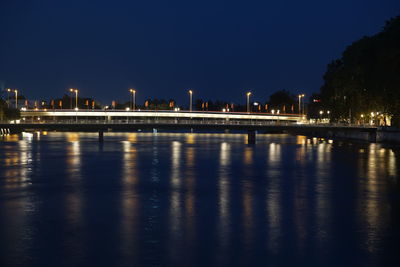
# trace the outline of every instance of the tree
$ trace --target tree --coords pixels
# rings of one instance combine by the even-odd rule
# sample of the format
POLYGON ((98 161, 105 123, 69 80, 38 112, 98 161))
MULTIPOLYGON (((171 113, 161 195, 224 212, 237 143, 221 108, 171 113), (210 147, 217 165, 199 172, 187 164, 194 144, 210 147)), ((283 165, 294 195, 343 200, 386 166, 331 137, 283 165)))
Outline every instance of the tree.
POLYGON ((324 83, 321 89, 321 100, 325 108, 332 111, 331 118, 335 121, 356 121, 362 116, 369 116, 378 112, 384 116, 392 117, 394 122, 400 115, 400 16, 399 16, 388 21, 381 32, 371 37, 365 37, 355 42, 345 49, 341 58, 333 61, 328 65, 327 70, 324 76, 324 83))
POLYGON ((0 99, 0 120, 3 121, 1 120, 19 119, 20 117, 20 113, 18 109, 7 107, 7 103, 2 99, 0 99))
POLYGON ((272 109, 281 110, 279 111, 283 113, 287 113, 292 111, 292 106, 294 107, 296 103, 296 97, 292 94, 289 92, 285 90, 280 90, 270 95, 269 101, 268 103, 270 111, 272 109))

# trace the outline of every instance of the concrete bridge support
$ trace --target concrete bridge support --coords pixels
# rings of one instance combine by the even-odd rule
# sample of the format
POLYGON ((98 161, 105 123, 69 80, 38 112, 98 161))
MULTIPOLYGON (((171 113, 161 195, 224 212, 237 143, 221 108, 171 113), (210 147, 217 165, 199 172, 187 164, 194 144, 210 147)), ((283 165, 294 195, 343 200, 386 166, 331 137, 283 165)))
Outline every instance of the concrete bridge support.
POLYGON ((104 141, 104 132, 102 131, 97 132, 99 133, 98 140, 100 143, 104 141))
POLYGON ((254 130, 248 130, 248 144, 255 144, 256 142, 256 131, 254 130))

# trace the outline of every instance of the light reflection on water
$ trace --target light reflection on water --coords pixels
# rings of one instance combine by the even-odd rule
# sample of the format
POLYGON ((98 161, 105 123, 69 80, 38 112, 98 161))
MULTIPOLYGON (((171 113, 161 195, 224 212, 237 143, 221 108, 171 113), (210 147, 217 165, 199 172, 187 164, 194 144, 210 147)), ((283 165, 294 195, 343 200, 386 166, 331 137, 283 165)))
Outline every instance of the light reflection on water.
POLYGON ((181 148, 182 144, 178 141, 173 141, 171 145, 171 156, 172 156, 170 185, 171 189, 170 205, 169 210, 169 237, 171 246, 169 248, 170 257, 176 260, 179 256, 176 247, 180 247, 178 243, 181 238, 182 232, 182 201, 181 196, 182 192, 181 185, 182 187, 181 164, 182 163, 181 156, 181 148))
POLYGON ((333 236, 331 231, 330 224, 332 220, 331 215, 332 213, 331 208, 331 204, 332 198, 330 195, 332 191, 330 178, 331 179, 330 173, 332 169, 331 162, 331 158, 332 154, 331 152, 332 146, 325 142, 319 144, 316 151, 317 155, 316 156, 315 182, 314 183, 316 196, 315 203, 316 234, 316 236, 319 246, 325 250, 328 243, 333 236))
POLYGON ((131 133, 125 134, 106 133, 104 144, 98 144, 96 133, 49 133, 42 135, 9 136, 0 142, 0 212, 1 216, 0 247, 1 262, 12 264, 38 265, 35 260, 45 255, 32 248, 37 245, 54 255, 42 264, 51 266, 56 257, 71 265, 86 265, 94 262, 115 265, 215 265, 222 266, 302 263, 312 265, 340 263, 341 256, 353 257, 353 262, 380 263, 389 256, 395 258, 396 245, 391 236, 399 236, 398 219, 393 211, 398 205, 398 189, 399 151, 376 144, 355 144, 283 135, 257 135, 257 145, 247 146, 246 135, 232 134, 131 133), (348 244, 349 249, 340 244, 348 244))
POLYGON ((281 234, 281 224, 282 220, 281 209, 281 193, 280 189, 283 181, 282 180, 284 176, 280 174, 281 164, 281 145, 274 143, 269 143, 267 149, 268 154, 267 161, 267 170, 266 177, 268 177, 267 181, 266 190, 266 199, 268 231, 268 248, 273 254, 277 254, 280 250, 281 234))
POLYGON ((139 172, 138 174, 139 169, 137 165, 137 149, 132 145, 136 143, 136 134, 130 134, 127 141, 122 141, 123 157, 122 167, 123 169, 123 191, 121 194, 121 206, 122 217, 121 215, 120 239, 121 255, 128 265, 132 265, 135 263, 130 255, 137 250, 137 241, 135 237, 137 236, 137 230, 139 226, 139 199, 137 195, 137 191, 139 172))
POLYGON ((225 141, 220 144, 219 165, 218 190, 218 205, 219 221, 218 228, 220 248, 220 254, 226 254, 229 243, 229 238, 231 224, 230 219, 229 213, 230 205, 230 184, 229 177, 231 173, 230 167, 231 161, 230 157, 231 155, 231 145, 225 141))

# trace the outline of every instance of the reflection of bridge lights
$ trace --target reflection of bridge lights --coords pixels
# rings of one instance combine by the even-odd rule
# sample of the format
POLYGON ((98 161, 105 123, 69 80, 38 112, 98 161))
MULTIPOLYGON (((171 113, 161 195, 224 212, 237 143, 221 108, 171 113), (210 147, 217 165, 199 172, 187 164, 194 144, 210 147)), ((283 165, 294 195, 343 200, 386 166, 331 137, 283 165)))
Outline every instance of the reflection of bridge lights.
POLYGON ((33 138, 33 133, 26 132, 22 132, 22 137, 23 139, 32 140, 33 138))
POLYGON ((188 134, 187 136, 186 143, 190 144, 194 144, 195 142, 195 135, 193 134, 188 134))

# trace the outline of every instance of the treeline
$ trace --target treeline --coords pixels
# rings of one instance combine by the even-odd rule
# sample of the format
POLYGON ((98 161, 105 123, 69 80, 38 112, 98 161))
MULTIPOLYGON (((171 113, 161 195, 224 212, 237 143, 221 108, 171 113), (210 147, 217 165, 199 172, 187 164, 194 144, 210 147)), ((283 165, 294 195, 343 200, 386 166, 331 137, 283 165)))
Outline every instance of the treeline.
POLYGON ((7 120, 17 119, 20 117, 20 113, 19 110, 11 107, 9 107, 9 105, 5 100, 1 99, 0 100, 0 121, 7 120))
POLYGON ((388 21, 381 32, 371 37, 365 37, 355 42, 345 49, 341 58, 335 60, 328 65, 327 70, 324 76, 324 83, 320 91, 320 95, 314 95, 313 99, 318 101, 316 102, 311 101, 309 115, 313 116, 312 110, 325 109, 331 111, 331 119, 334 121, 356 122, 362 119, 375 119, 380 115, 380 120, 386 123, 391 119, 393 124, 399 125, 400 109, 400 15, 388 21))

